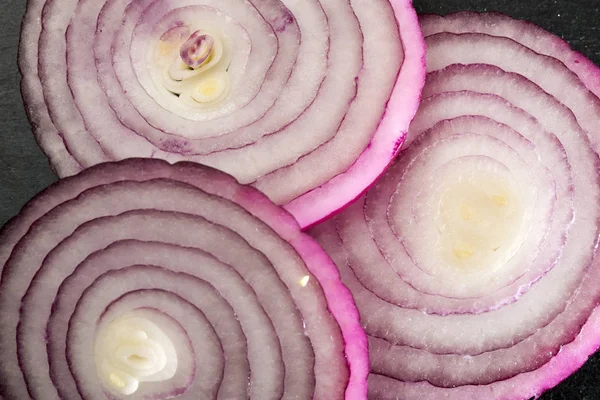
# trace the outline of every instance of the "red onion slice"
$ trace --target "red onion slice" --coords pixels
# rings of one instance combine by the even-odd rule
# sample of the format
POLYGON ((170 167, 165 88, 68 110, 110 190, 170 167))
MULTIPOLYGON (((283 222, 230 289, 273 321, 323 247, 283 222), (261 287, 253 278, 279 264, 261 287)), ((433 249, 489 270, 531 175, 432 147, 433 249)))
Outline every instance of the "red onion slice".
POLYGON ((425 16, 422 20, 426 38, 428 74, 422 103, 397 161, 367 194, 332 220, 315 227, 312 232, 336 262, 357 303, 369 341, 371 367, 369 399, 520 399, 536 397, 572 373, 599 347, 597 305, 600 298, 596 252, 600 213, 597 132, 600 101, 593 93, 598 87, 588 60, 584 62, 554 36, 530 24, 495 14, 458 13, 447 17, 425 16), (507 229, 520 201, 524 231, 507 229), (500 258, 487 248, 497 243, 512 250, 500 258))
POLYGON ((365 190, 390 162, 401 145, 417 107, 424 76, 424 47, 416 15, 410 0, 376 0, 368 4, 358 0, 327 1, 255 0, 248 2, 201 0, 112 0, 98 1, 30 0, 23 30, 24 42, 35 45, 21 51, 20 59, 24 99, 37 137, 61 177, 71 175, 82 168, 106 161, 135 157, 160 158, 172 163, 185 160, 209 165, 235 176, 242 183, 253 184, 278 204, 286 206, 304 228, 337 211, 365 190), (181 58, 181 48, 194 32, 212 39, 199 65, 191 67, 181 58), (167 34, 181 27, 180 37, 167 34))
POLYGON ((315 242, 301 232, 294 218, 253 188, 243 186, 224 173, 192 163, 168 164, 160 160, 134 159, 90 168, 78 175, 58 182, 30 202, 1 232, 0 263, 3 267, 0 285, 0 387, 3 398, 95 398, 109 392, 111 398, 120 398, 139 380, 136 398, 196 398, 201 393, 208 398, 340 398, 357 399, 365 397, 367 368, 366 342, 352 298, 340 281, 333 264, 315 242), (150 374, 135 375, 149 368, 159 368, 150 374), (186 354, 175 359, 169 349, 186 354), (118 332, 104 337, 104 332, 118 332), (115 346, 110 351, 101 346, 115 346))

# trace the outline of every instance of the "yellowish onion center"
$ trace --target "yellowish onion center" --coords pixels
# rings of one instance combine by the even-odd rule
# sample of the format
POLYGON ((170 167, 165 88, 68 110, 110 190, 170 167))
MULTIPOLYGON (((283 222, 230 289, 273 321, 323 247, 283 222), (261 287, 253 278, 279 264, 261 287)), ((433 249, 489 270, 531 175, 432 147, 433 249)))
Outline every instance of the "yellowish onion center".
POLYGON ((175 26, 162 35, 156 46, 153 59, 153 67, 161 71, 159 82, 154 82, 177 97, 183 104, 197 108, 208 107, 213 107, 223 101, 231 91, 231 80, 228 73, 229 65, 231 61, 231 49, 227 48, 226 43, 217 31, 209 28, 193 31, 187 26, 175 26))
POLYGON ((159 327, 147 319, 131 316, 126 316, 110 322, 101 328, 96 337, 95 344, 95 357, 98 374, 105 387, 111 392, 123 395, 131 395, 137 391, 141 382, 154 382, 167 380, 173 377, 177 368, 177 354, 171 341, 159 327))
POLYGON ((470 271, 502 265, 512 255, 515 242, 519 233, 524 212, 517 185, 501 175, 494 176, 490 172, 448 184, 439 199, 439 207, 436 220, 440 240, 437 247, 442 259, 452 266, 470 271))

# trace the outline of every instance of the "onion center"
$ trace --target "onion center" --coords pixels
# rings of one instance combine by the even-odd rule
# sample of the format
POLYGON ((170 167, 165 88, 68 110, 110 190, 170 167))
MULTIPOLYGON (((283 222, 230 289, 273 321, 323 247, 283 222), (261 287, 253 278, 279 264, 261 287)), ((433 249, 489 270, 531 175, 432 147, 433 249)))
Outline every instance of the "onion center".
POLYGON ((520 242, 519 233, 523 219, 524 211, 517 184, 509 176, 488 171, 475 170, 443 181, 436 194, 436 198, 433 203, 437 209, 433 214, 439 234, 439 239, 436 251, 447 264, 460 270, 471 271, 486 268, 496 268, 505 263, 514 253, 520 242))
POLYGON ((158 69, 161 73, 151 75, 159 78, 155 85, 165 89, 187 106, 217 106, 225 100, 231 91, 231 81, 228 71, 231 60, 232 50, 228 45, 229 41, 218 32, 207 24, 191 33, 192 29, 187 25, 172 27, 160 37, 154 51, 153 63, 149 67, 158 69))
POLYGON ((167 380, 173 377, 177 368, 177 354, 172 342, 162 330, 148 319, 127 315, 111 321, 100 328, 95 339, 95 356, 97 369, 100 379, 107 390, 116 394, 130 395, 137 391, 141 382, 154 382, 167 380))

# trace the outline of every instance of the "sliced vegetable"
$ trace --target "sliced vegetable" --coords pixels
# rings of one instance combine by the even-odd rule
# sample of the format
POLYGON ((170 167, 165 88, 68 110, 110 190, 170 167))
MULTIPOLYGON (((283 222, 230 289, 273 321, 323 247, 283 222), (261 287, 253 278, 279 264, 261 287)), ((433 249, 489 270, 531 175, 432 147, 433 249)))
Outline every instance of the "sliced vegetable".
POLYGON ((160 160, 134 159, 100 165, 58 182, 35 198, 0 232, 0 328, 0 396, 5 399, 143 398, 312 399, 364 399, 368 369, 366 342, 351 295, 342 283, 333 263, 312 239, 301 232, 293 217, 256 190, 239 184, 229 175, 191 162, 172 165, 160 160))
POLYGON ((421 23, 426 37, 428 74, 421 104, 399 158, 371 190, 332 220, 315 227, 312 232, 336 262, 357 303, 369 340, 370 358, 369 399, 526 399, 540 395, 576 370, 600 345, 599 330, 600 270, 596 253, 600 216, 599 144, 600 110, 597 81, 600 71, 558 38, 529 23, 496 14, 459 13, 446 16, 422 16, 421 23))
POLYGON ((246 3, 235 0, 119 0, 111 1, 29 0, 23 26, 19 63, 22 75, 22 93, 37 140, 61 178, 98 163, 133 157, 161 158, 170 162, 194 161, 228 172, 243 183, 253 184, 278 204, 285 205, 304 227, 328 216, 362 193, 388 165, 403 141, 416 109, 424 80, 424 45, 411 0, 333 1, 254 0, 246 3))

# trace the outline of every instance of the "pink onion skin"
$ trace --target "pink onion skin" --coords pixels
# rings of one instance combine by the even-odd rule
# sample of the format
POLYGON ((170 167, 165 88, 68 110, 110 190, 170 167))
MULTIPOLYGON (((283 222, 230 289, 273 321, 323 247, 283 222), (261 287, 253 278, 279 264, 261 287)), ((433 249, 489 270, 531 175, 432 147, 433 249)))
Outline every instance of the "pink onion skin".
POLYGON ((172 165, 160 160, 140 159, 130 159, 116 163, 100 164, 90 168, 75 176, 61 180, 43 192, 24 207, 21 214, 11 220, 0 232, 0 265, 4 266, 13 249, 35 221, 57 206, 79 195, 82 191, 102 185, 126 180, 141 181, 163 178, 184 181, 192 185, 201 185, 202 189, 236 203, 250 213, 263 221, 298 252, 318 281, 324 291, 329 310, 340 326, 346 348, 346 356, 350 371, 350 376, 346 391, 346 399, 357 400, 366 398, 366 380, 368 373, 368 361, 366 337, 358 321, 358 314, 349 291, 340 281, 337 269, 333 263, 313 239, 301 232, 299 225, 292 216, 280 207, 275 205, 264 195, 252 188, 240 185, 231 177, 221 172, 192 163, 180 163, 172 165))
POLYGON ((377 132, 368 147, 350 169, 332 179, 324 185, 297 198, 284 206, 299 222, 304 229, 328 218, 348 205, 350 200, 354 200, 372 185, 398 153, 404 142, 409 126, 418 108, 425 79, 425 45, 418 18, 410 0, 391 0, 399 25, 403 27, 402 41, 405 53, 405 60, 397 80, 395 88, 377 132), (314 204, 320 204, 324 207, 315 208, 314 204), (337 210, 327 213, 326 210, 337 210), (393 110, 403 110, 397 113, 393 110), (418 98, 417 103, 412 100, 418 98))
MULTIPOLYGON (((365 149, 354 161, 344 161, 344 166, 329 180, 320 184, 316 183, 304 193, 292 196, 288 199, 278 202, 296 217, 302 227, 305 228, 331 215, 357 197, 378 177, 393 158, 401 146, 409 124, 417 110, 420 93, 424 82, 424 44, 415 11, 410 0, 389 0, 399 26, 404 54, 403 65, 385 113, 377 130, 373 132, 365 149), (403 110, 399 112, 391 110, 403 110)), ((30 67, 38 64, 38 53, 37 40, 42 30, 39 19, 45 4, 45 0, 29 0, 25 18, 19 62, 21 66, 23 97, 27 105, 29 119, 34 129, 37 139, 59 176, 64 177, 76 173, 89 164, 88 160, 81 161, 80 156, 73 156, 81 153, 80 149, 75 149, 71 147, 87 146, 90 154, 95 154, 93 163, 100 162, 107 157, 112 160, 102 143, 99 148, 96 143, 89 142, 86 146, 85 140, 76 145, 70 143, 68 137, 75 141, 81 140, 72 132, 68 134, 52 126, 52 111, 48 109, 43 100, 49 100, 40 84, 37 68, 30 67)), ((169 153, 168 160, 174 162, 188 157, 169 153)), ((149 154, 136 154, 132 157, 147 157, 149 154)), ((163 157, 158 150, 157 158, 163 157)), ((266 184, 258 182, 256 186, 266 184)))

